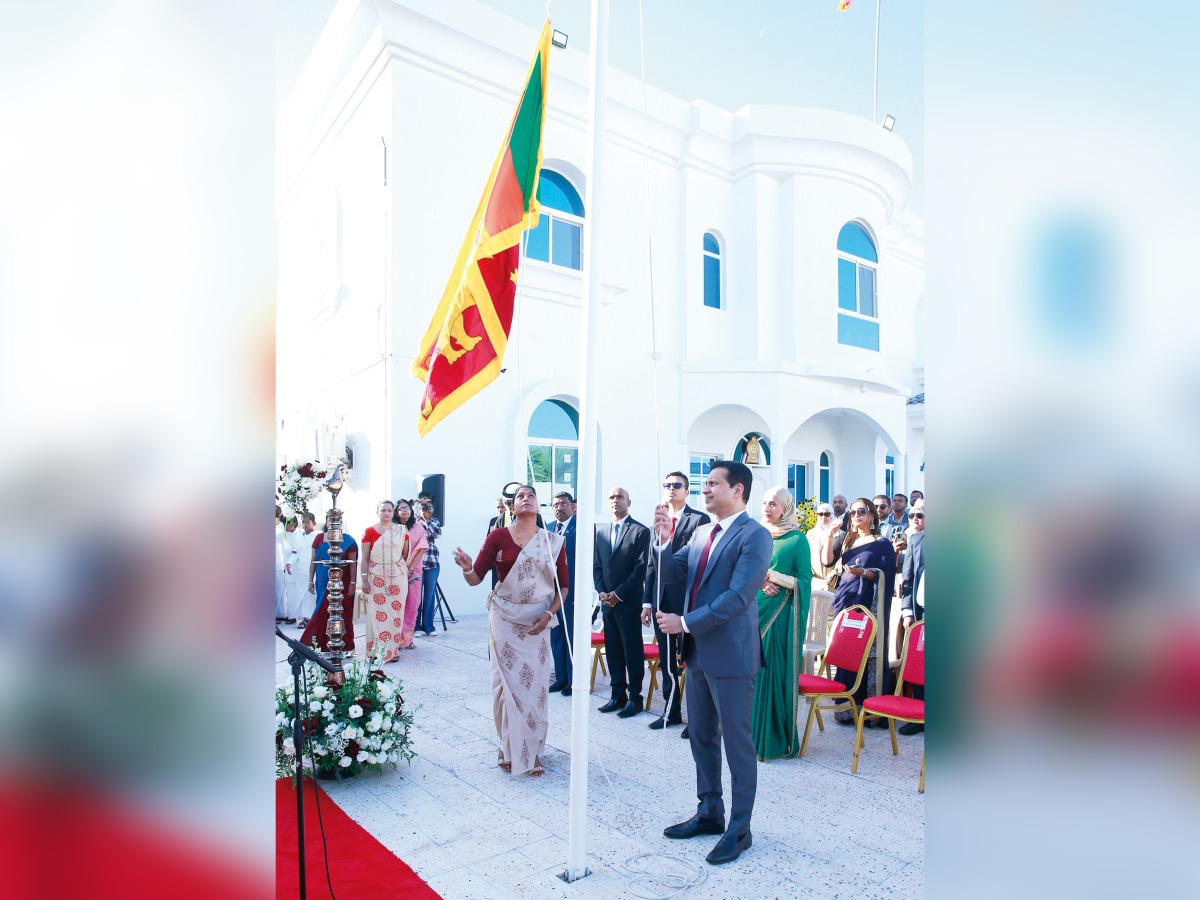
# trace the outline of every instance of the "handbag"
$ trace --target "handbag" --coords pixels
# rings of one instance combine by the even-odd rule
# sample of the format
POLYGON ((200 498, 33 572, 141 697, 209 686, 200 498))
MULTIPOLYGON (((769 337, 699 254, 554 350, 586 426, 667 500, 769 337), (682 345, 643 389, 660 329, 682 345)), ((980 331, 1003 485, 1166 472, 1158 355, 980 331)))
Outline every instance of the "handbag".
POLYGON ((838 586, 842 572, 842 568, 839 560, 839 564, 835 571, 826 579, 826 586, 828 591, 835 592, 838 586))

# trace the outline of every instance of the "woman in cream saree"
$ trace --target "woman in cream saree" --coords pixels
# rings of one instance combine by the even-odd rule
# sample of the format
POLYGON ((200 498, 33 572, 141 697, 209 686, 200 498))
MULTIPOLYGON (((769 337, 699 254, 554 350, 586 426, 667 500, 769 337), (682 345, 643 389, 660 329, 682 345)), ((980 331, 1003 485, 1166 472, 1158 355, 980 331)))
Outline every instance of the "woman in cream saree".
POLYGON ((499 576, 498 586, 488 596, 491 682, 494 715, 498 739, 498 765, 507 772, 540 776, 544 771, 541 758, 548 730, 548 693, 551 656, 548 629, 554 626, 568 578, 563 537, 536 526, 537 498, 532 486, 519 489, 514 500, 515 523, 490 533, 474 561, 459 547, 453 556, 469 584, 478 585, 494 565, 499 576))

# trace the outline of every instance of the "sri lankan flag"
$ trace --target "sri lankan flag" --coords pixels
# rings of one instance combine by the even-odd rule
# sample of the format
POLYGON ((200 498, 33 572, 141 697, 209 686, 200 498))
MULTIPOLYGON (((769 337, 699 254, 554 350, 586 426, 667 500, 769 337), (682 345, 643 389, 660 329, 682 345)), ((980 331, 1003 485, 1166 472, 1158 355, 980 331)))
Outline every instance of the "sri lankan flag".
POLYGON ((418 432, 422 437, 444 418, 495 379, 500 370, 513 316, 522 231, 537 224, 539 213, 537 194, 541 163, 551 26, 546 20, 507 136, 501 147, 442 298, 417 352, 411 373, 426 384, 418 417, 418 432))

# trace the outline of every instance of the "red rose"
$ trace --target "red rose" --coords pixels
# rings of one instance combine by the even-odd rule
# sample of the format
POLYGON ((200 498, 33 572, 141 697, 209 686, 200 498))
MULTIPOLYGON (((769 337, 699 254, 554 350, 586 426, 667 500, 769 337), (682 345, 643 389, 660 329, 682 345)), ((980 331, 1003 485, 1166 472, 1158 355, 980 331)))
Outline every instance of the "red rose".
POLYGON ((356 741, 352 740, 348 742, 344 751, 344 755, 349 756, 352 761, 357 761, 356 758, 360 748, 356 741))
POLYGON ((353 701, 363 709, 366 714, 374 710, 374 706, 371 700, 364 698, 360 698, 353 701))
POLYGON ((382 669, 370 670, 369 677, 369 681, 383 682, 388 678, 382 669))

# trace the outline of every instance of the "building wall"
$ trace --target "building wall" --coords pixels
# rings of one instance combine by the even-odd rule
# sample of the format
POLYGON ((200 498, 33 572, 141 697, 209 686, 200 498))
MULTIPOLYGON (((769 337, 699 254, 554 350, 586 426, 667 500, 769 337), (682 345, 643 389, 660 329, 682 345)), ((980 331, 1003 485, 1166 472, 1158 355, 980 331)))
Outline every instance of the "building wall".
MULTIPOLYGON (((924 286, 919 222, 903 219, 911 162, 902 140, 853 117, 820 110, 753 108, 731 113, 650 90, 649 147, 643 147, 641 84, 616 76, 610 80, 609 125, 599 216, 586 209, 584 229, 599 228, 602 291, 594 357, 600 434, 598 482, 581 490, 603 521, 607 489, 617 483, 631 491, 634 516, 648 522, 666 470, 687 469, 690 452, 732 453, 743 433, 761 432, 771 446, 771 465, 755 468, 752 512, 767 486, 786 483, 788 460, 817 462, 823 450, 834 456, 834 491, 856 496, 880 490, 884 455, 895 454, 900 487, 914 476, 903 455, 911 436, 904 400, 915 387, 916 308, 924 286), (837 345, 837 234, 852 219, 877 238, 881 352, 837 345), (713 230, 723 243, 724 308, 704 307, 702 238, 713 230)), ((362 533, 379 498, 412 497, 417 474, 447 475, 444 588, 456 613, 482 611, 485 591, 466 588, 450 561, 454 546, 477 552, 501 484, 524 477, 528 422, 539 402, 558 397, 578 408, 582 315, 583 273, 527 259, 520 272, 517 313, 500 378, 420 440, 414 430, 421 386, 409 373, 415 350, 442 293, 513 109, 535 34, 481 6, 383 3, 374 26, 360 7, 323 36, 281 125, 279 329, 279 451, 282 459, 302 455, 331 428, 341 429, 355 450, 355 476, 340 500, 351 532, 362 533)), ((586 197, 586 62, 578 52, 552 56, 544 157, 586 197)))

